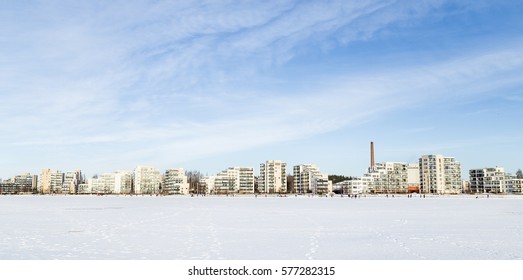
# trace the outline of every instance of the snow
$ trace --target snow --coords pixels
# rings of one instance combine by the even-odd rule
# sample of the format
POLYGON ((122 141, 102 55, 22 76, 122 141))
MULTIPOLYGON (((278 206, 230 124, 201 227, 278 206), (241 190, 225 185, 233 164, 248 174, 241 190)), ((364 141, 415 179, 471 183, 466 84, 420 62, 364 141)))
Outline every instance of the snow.
POLYGON ((285 197, 243 196, 239 197, 131 196, 0 196, 0 260, 79 259, 122 260, 137 259, 168 260, 173 259, 196 260, 302 260, 306 259, 339 260, 437 260, 441 259, 454 260, 471 259, 502 260, 523 259, 523 198, 518 196, 491 196, 491 198, 470 196, 390 197, 379 196, 358 198, 336 197, 285 197))

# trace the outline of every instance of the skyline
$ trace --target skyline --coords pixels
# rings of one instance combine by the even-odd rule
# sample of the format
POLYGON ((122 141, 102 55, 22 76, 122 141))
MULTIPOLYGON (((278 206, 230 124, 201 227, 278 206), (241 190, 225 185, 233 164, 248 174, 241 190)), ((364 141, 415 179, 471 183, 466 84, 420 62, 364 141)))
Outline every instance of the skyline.
POLYGON ((349 2, 280 1, 276 3, 224 2, 220 5, 198 1, 170 1, 104 2, 25 1, 0 4, 0 116, 3 121, 0 125, 0 178, 7 178, 26 171, 36 175, 43 168, 79 168, 88 174, 132 169, 137 165, 150 165, 162 170, 177 167, 214 174, 230 166, 258 166, 267 159, 281 159, 291 164, 314 163, 328 174, 362 175, 368 166, 368 142, 376 142, 376 162, 394 161, 415 162, 422 154, 441 154, 454 157, 463 163, 463 170, 503 165, 510 174, 523 167, 523 132, 518 125, 523 116, 523 38, 522 5, 500 0, 493 4, 486 1, 447 1, 403 2, 383 1, 349 2))

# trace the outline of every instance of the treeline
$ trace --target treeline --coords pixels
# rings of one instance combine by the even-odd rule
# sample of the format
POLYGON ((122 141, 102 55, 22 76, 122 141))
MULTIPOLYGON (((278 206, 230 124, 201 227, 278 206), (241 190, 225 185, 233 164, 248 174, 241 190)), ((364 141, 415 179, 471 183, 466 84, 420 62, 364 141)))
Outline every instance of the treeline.
POLYGON ((352 177, 350 175, 349 177, 342 175, 329 175, 328 178, 331 182, 332 180, 332 184, 335 184, 343 181, 352 179, 352 177))

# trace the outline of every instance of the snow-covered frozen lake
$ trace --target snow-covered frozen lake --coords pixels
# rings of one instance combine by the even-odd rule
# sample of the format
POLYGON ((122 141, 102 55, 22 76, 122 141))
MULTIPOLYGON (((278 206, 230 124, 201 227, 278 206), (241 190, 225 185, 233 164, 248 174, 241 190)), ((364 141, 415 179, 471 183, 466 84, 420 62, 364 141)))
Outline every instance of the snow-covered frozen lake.
POLYGON ((477 199, 473 196, 412 198, 402 197, 370 197, 355 199, 344 197, 212 197, 62 196, 0 196, 0 259, 157 259, 224 259, 233 260, 268 259, 272 260, 333 259, 345 260, 446 259, 452 260, 469 259, 523 259, 523 197, 494 197, 477 199))

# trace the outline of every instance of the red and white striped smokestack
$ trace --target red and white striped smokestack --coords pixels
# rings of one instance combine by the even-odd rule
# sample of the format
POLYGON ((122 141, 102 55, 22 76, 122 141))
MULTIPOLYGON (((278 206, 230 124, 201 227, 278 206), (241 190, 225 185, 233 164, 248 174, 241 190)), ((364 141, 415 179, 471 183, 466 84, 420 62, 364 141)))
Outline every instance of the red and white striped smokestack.
POLYGON ((371 159, 371 163, 370 167, 372 171, 373 170, 375 169, 374 152, 374 144, 372 141, 370 144, 371 159))

